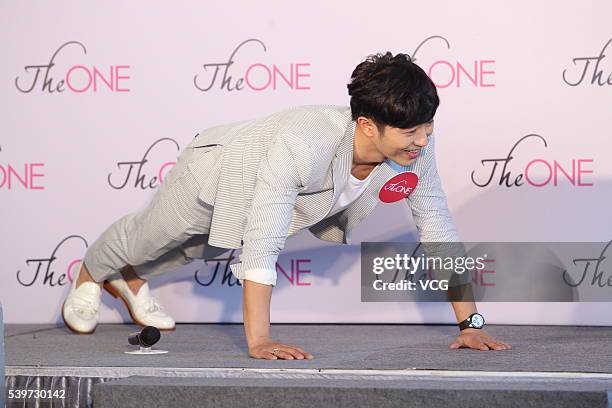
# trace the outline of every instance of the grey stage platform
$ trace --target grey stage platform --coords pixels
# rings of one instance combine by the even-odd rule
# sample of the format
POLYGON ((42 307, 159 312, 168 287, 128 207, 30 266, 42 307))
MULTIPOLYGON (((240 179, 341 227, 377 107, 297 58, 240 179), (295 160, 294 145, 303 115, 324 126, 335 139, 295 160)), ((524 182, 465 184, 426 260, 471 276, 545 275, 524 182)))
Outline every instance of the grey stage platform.
MULTIPOLYGON (((513 345, 513 349, 503 351, 449 350, 448 346, 456 335, 456 327, 428 325, 295 325, 273 324, 272 334, 277 340, 303 347, 314 355, 314 360, 258 360, 248 358, 242 325, 202 324, 198 325, 178 325, 176 332, 163 334, 156 348, 170 350, 168 355, 146 356, 126 356, 128 334, 136 330, 136 325, 100 325, 93 335, 72 335, 65 328, 49 326, 5 325, 7 390, 27 384, 29 388, 66 389, 66 400, 52 399, 53 406, 68 406, 68 399, 79 399, 81 406, 108 407, 154 406, 259 407, 271 406, 302 407, 386 406, 409 407, 612 407, 612 327, 488 326, 488 332, 513 345)), ((16 401, 8 401, 9 406, 52 406, 48 405, 24 405, 16 401)))

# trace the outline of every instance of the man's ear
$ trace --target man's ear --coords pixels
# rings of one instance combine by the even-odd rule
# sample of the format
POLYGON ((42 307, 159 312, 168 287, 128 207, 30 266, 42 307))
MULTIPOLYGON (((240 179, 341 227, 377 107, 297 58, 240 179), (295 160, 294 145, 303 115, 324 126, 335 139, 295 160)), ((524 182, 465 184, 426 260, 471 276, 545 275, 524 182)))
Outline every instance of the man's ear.
POLYGON ((377 133, 378 133, 378 129, 374 121, 366 117, 361 116, 357 118, 357 122, 361 129, 362 133, 371 138, 374 138, 377 133))

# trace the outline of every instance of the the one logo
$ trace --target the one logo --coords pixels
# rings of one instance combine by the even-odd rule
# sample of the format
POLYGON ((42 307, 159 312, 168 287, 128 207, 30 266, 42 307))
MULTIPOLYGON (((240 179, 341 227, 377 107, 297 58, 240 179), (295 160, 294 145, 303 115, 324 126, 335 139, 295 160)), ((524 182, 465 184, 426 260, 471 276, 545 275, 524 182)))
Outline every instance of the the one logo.
POLYGON ((379 198, 382 202, 387 203, 395 202, 408 197, 415 189, 418 183, 418 176, 412 172, 402 172, 402 173, 395 175, 385 182, 379 191, 379 198))
POLYGON ((154 168, 155 176, 148 176, 145 172, 145 166, 150 160, 149 155, 155 146, 163 142, 167 145, 170 144, 175 146, 177 151, 180 151, 180 146, 174 139, 168 138, 161 138, 154 142, 145 152, 141 160, 117 162, 117 167, 120 174, 123 169, 123 176, 109 173, 107 179, 108 184, 114 189, 124 189, 130 183, 130 187, 144 189, 153 189, 163 182, 163 176, 177 163, 165 161, 161 163, 157 169, 154 168), (113 181, 112 178, 119 179, 119 181, 113 181), (134 168, 137 171, 133 172, 134 168))
POLYGON ((505 157, 481 159, 481 169, 472 171, 471 180, 477 187, 486 187, 493 183, 505 187, 520 187, 526 183, 533 187, 556 186, 568 183, 577 187, 591 186, 595 184, 588 181, 588 175, 594 173, 592 166, 593 159, 572 159, 569 163, 532 156, 536 146, 547 148, 548 144, 545 138, 536 134, 529 134, 519 139, 512 147, 505 157), (523 149, 522 156, 526 155, 525 151, 532 153, 531 160, 517 161, 517 148, 526 145, 533 146, 528 150, 523 149), (516 172, 517 168, 523 164, 522 172, 516 172))
POLYGON ((253 47, 267 53, 266 45, 260 39, 248 39, 239 44, 230 55, 227 62, 217 62, 203 64, 203 72, 198 73, 194 76, 193 81, 195 88, 203 92, 211 91, 216 85, 220 90, 233 91, 241 91, 248 89, 252 91, 303 90, 310 90, 308 67, 312 64, 305 62, 297 62, 277 64, 264 63, 260 60, 255 61, 252 57, 244 57, 243 47, 248 48, 250 52, 253 47), (239 65, 236 56, 240 50, 242 54, 239 65), (222 78, 218 80, 222 71, 222 78))
POLYGON ((54 61, 60 52, 67 53, 65 49, 77 47, 83 54, 87 54, 86 46, 77 41, 70 41, 61 45, 53 54, 48 64, 34 65, 27 65, 23 68, 28 75, 24 78, 17 76, 15 80, 15 86, 21 93, 29 93, 37 89, 50 94, 55 93, 61 93, 67 91, 75 93, 95 93, 104 88, 108 92, 131 92, 126 86, 126 81, 130 79, 126 71, 130 69, 130 65, 112 65, 105 67, 77 64, 65 67, 61 66, 58 79, 52 75, 58 73, 58 68, 53 68, 58 64, 54 61), (41 80, 41 74, 44 75, 41 80))
MULTIPOLYGON (((485 59, 459 60, 454 61, 437 57, 433 57, 433 62, 422 62, 418 64, 428 75, 432 80, 437 88, 459 87, 473 87, 478 88, 495 87, 495 74, 494 65, 496 60, 489 58, 485 59)), ((451 49, 450 42, 445 38, 438 35, 433 35, 422 41, 415 49, 411 56, 413 62, 417 63, 417 55, 424 46, 430 47, 432 43, 447 49, 451 49)), ((427 52, 428 56, 427 61, 432 52, 427 52)))
POLYGON ((572 58, 573 67, 578 69, 569 73, 567 68, 563 70, 562 77, 566 85, 573 86, 582 85, 586 78, 588 84, 601 86, 612 85, 612 72, 608 74, 607 79, 600 65, 606 56, 605 51, 612 42, 612 37, 602 48, 598 56, 580 57, 572 58), (587 73, 590 73, 590 77, 587 78, 587 73))
POLYGON ((77 267, 82 260, 73 256, 74 252, 82 253, 88 246, 87 240, 79 235, 70 235, 59 242, 52 251, 50 256, 38 257, 27 259, 25 262, 28 267, 26 270, 18 270, 16 274, 17 281, 22 285, 28 287, 33 285, 37 282, 43 285, 48 285, 52 287, 65 285, 72 282, 77 272, 77 267))
MULTIPOLYGON (((0 163, 0 190, 14 190, 18 189, 29 190, 44 190, 45 186, 42 179, 46 176, 43 168, 46 164, 42 163, 23 163, 19 164, 11 163, 0 163)), ((2 148, 0 146, 0 152, 2 152, 2 148)))

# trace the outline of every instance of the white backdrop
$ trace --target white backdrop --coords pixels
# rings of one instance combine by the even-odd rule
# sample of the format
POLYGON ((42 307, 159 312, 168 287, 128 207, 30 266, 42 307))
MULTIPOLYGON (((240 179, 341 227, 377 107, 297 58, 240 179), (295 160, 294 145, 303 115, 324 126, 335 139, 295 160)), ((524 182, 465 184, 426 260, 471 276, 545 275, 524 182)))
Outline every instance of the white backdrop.
MULTIPOLYGON (((61 302, 68 290, 69 272, 89 244, 116 218, 144 207, 179 151, 199 130, 219 124, 253 118, 299 104, 349 104, 346 85, 355 66, 370 54, 387 51, 410 53, 438 85, 441 102, 436 119, 438 168, 463 241, 609 241, 612 233, 612 172, 610 130, 612 126, 612 66, 610 52, 612 3, 605 1, 566 2, 490 1, 367 2, 354 1, 268 2, 205 1, 179 2, 0 2, 0 106, 0 177, 2 282, 0 292, 7 323, 59 322, 61 302), (481 165, 481 159, 505 159, 516 142, 532 133, 516 147, 506 169, 511 183, 522 173, 521 186, 500 184, 502 161, 487 186, 492 164, 481 165), (556 165, 573 178, 573 182, 559 169, 557 182, 550 171, 556 165), (143 166, 124 164, 141 162, 150 147, 143 166)), ((331 245, 305 231, 289 239, 278 263, 294 281, 280 273, 272 304, 272 322, 455 322, 450 305, 443 303, 360 303, 359 245, 331 245)), ((215 263, 197 262, 150 281, 155 294, 178 322, 241 322, 241 288, 215 278, 209 286, 215 263)), ((478 307, 490 323, 612 325, 609 303, 481 303, 478 307)), ((406 202, 381 206, 356 230, 353 241, 415 240, 415 228, 406 202)), ((104 294, 101 321, 114 322, 129 318, 121 303, 104 294)))

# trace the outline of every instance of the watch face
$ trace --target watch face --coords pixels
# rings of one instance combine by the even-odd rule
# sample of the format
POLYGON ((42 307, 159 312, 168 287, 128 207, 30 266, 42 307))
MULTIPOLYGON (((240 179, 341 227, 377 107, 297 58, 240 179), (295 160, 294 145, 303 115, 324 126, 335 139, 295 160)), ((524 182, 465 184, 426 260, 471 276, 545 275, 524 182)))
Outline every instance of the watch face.
POLYGON ((470 326, 475 328, 479 328, 483 326, 484 324, 484 318, 479 314, 474 314, 471 318, 470 323, 471 321, 470 326))

